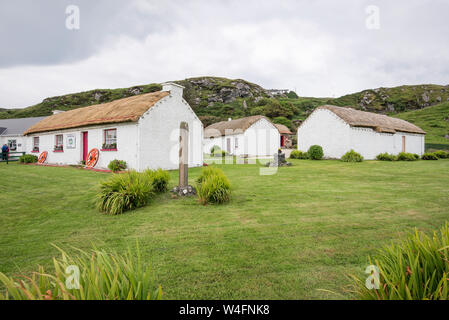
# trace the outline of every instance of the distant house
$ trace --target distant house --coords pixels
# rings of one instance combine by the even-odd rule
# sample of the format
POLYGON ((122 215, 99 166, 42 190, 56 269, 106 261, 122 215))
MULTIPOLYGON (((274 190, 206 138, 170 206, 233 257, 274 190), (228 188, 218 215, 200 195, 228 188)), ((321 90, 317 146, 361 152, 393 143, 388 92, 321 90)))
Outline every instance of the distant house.
POLYGON ((258 115, 239 119, 224 121, 210 125, 204 130, 204 152, 209 153, 213 146, 218 146, 230 154, 241 156, 263 156, 272 155, 277 152, 280 146, 280 133, 273 123, 265 117, 258 115))
POLYGON ((298 149, 306 152, 311 145, 318 145, 323 146, 324 156, 330 158, 339 158, 352 148, 366 159, 375 159, 378 154, 387 152, 393 154, 397 154, 401 152, 408 152, 423 155, 425 148, 425 132, 420 128, 404 120, 390 117, 383 115, 361 111, 351 108, 332 106, 328 105, 317 108, 302 124, 298 129, 298 149))
POLYGON ((11 152, 28 152, 32 151, 33 147, 31 142, 28 138, 24 136, 25 131, 31 126, 47 117, 35 117, 31 118, 7 119, 0 119, 0 147, 7 143, 11 152))
POLYGON ((287 126, 280 124, 275 124, 275 125, 278 130, 280 134, 280 147, 283 148, 291 148, 293 144, 291 138, 293 134, 287 126))
POLYGON ((110 102, 77 109, 65 112, 57 112, 53 115, 44 119, 30 127, 25 133, 33 143, 35 150, 48 152, 47 162, 53 164, 78 164, 82 161, 86 161, 89 151, 94 148, 99 150, 98 168, 107 168, 110 161, 116 159, 126 161, 129 168, 141 171, 148 168, 177 169, 179 164, 179 144, 181 124, 188 127, 189 133, 188 153, 190 166, 201 166, 203 162, 202 145, 203 125, 191 108, 183 98, 183 87, 172 83, 165 83, 162 91, 134 96, 110 102))

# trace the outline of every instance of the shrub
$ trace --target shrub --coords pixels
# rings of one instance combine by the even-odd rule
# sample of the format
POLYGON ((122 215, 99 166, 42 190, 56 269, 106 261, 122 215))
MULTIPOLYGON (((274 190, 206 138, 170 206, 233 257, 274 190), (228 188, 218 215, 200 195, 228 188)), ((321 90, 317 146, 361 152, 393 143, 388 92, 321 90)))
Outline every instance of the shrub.
POLYGON ((449 152, 443 151, 444 150, 439 150, 432 153, 434 154, 434 155, 440 159, 444 159, 449 158, 449 152))
POLYGON ((211 203, 221 204, 230 201, 231 192, 230 183, 228 179, 220 169, 212 167, 207 168, 203 169, 202 173, 197 180, 198 184, 197 188, 197 192, 200 203, 204 204, 211 203))
POLYGON ((344 155, 342 156, 341 160, 345 162, 361 162, 364 160, 363 156, 362 156, 358 153, 351 149, 351 150, 344 155))
POLYGON ((216 154, 220 155, 221 153, 221 148, 219 146, 215 145, 211 148, 210 153, 210 155, 213 156, 217 155, 216 154))
POLYGON ((397 159, 399 161, 415 161, 419 160, 419 156, 415 155, 416 154, 402 152, 398 154, 397 159))
POLYGON ((309 157, 307 152, 303 152, 298 150, 293 150, 290 155, 290 159, 308 159, 309 157))
POLYGON ((438 160, 439 158, 433 153, 424 153, 422 156, 422 160, 438 160))
POLYGON ((322 159, 324 154, 323 151, 322 147, 317 145, 314 145, 309 148, 308 153, 309 158, 313 160, 320 160, 322 159))
POLYGON ((35 155, 26 154, 21 156, 20 155, 19 162, 22 163, 37 163, 38 159, 39 158, 35 155))
POLYGON ((126 162, 122 160, 112 160, 108 165, 108 167, 111 171, 116 172, 126 170, 127 166, 126 162))
POLYGON ((354 277, 356 290, 355 291, 360 299, 385 300, 392 300, 415 299, 419 300, 434 299, 448 299, 449 293, 449 263, 447 262, 449 258, 449 229, 447 224, 437 233, 435 232, 432 237, 417 231, 406 239, 399 243, 382 249, 376 256, 373 263, 370 258, 370 264, 374 264, 380 270, 379 281, 379 289, 368 289, 365 285, 366 276, 362 279, 354 277))
POLYGON ((161 169, 157 169, 159 170, 146 170, 145 172, 150 178, 152 182, 153 190, 157 193, 163 193, 167 191, 168 191, 168 185, 170 180, 170 176, 169 172, 161 169))
POLYGON ((152 181, 147 173, 139 173, 135 171, 130 171, 123 174, 115 174, 107 180, 100 183, 100 191, 97 196, 96 203, 98 209, 102 212, 113 215, 121 214, 126 211, 135 209, 146 205, 151 199, 154 194, 153 191, 152 181))
POLYGON ((377 155, 376 159, 380 161, 396 161, 398 157, 392 154, 386 153, 382 153, 378 155, 377 155))
POLYGON ((162 293, 161 288, 153 284, 149 264, 142 263, 138 245, 136 255, 130 249, 125 255, 120 255, 114 252, 108 253, 103 250, 94 249, 87 252, 77 249, 77 254, 71 255, 58 248, 62 257, 53 259, 54 269, 52 273, 46 272, 41 266, 31 277, 23 276, 16 278, 10 278, 0 272, 0 284, 7 290, 0 294, 0 300, 123 300, 127 299, 140 300, 161 299, 162 293), (71 266, 77 266, 79 270, 79 288, 71 289, 66 286, 67 275, 66 270, 71 266))

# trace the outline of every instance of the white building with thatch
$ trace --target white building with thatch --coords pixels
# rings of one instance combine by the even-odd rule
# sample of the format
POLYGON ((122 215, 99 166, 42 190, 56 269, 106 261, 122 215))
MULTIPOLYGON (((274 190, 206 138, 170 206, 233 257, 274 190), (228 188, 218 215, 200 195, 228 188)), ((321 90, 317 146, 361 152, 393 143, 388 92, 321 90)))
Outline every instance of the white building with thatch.
POLYGON ((425 132, 420 128, 404 120, 390 117, 384 115, 361 111, 351 108, 326 105, 317 108, 302 124, 298 129, 298 149, 302 151, 307 151, 311 145, 320 145, 323 149, 325 158, 341 158, 344 154, 352 149, 359 153, 366 159, 375 159, 378 154, 385 153, 397 154, 401 152, 407 152, 422 155, 425 150, 425 132))
POLYGON ((279 150, 280 146, 280 132, 270 120, 263 116, 258 115, 249 117, 219 122, 208 126, 204 131, 204 152, 209 154, 213 146, 217 146, 231 155, 256 157, 261 156, 271 156, 279 150))
POLYGON ((47 151, 47 164, 72 165, 87 161, 88 154, 93 149, 98 149, 99 155, 96 168, 107 168, 110 161, 116 159, 126 161, 129 168, 141 171, 148 168, 177 169, 179 165, 180 133, 181 124, 187 124, 188 130, 188 151, 190 167, 202 166, 203 162, 202 144, 203 134, 203 125, 192 109, 183 98, 183 87, 172 83, 165 83, 162 91, 138 95, 102 104, 95 105, 55 114, 42 120, 29 128, 25 133, 32 143, 34 151, 40 153, 47 151))

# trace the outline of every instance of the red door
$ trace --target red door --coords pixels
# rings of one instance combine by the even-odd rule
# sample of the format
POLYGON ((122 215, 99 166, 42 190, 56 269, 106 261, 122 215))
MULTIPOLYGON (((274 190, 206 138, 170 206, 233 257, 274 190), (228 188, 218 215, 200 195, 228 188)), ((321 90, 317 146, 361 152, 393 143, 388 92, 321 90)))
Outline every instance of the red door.
POLYGON ((281 136, 281 147, 285 147, 285 136, 281 136))
POLYGON ((86 162, 88 153, 88 132, 83 132, 83 161, 86 162))

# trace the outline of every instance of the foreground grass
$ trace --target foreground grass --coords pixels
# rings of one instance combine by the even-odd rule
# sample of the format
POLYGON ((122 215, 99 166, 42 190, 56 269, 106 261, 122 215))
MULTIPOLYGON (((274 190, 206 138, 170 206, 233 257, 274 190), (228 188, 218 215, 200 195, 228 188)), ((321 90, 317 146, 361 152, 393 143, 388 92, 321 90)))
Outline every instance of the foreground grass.
MULTIPOLYGON (((295 166, 281 169, 274 176, 260 176, 258 165, 220 165, 233 184, 233 199, 228 206, 200 206, 195 199, 171 199, 169 194, 161 196, 150 206, 119 216, 107 216, 96 212, 92 202, 98 183, 106 174, 73 169, 0 164, 0 270, 10 275, 33 271, 38 263, 51 270, 52 265, 51 257, 59 255, 50 242, 66 248, 73 246, 88 249, 93 244, 100 248, 112 248, 120 252, 125 250, 139 239, 143 258, 152 262, 155 277, 162 286, 165 299, 306 299, 349 298, 347 274, 362 275, 367 263, 367 257, 377 249, 416 227, 425 231, 436 229, 449 219, 449 160, 387 163, 372 161, 356 164, 350 164, 337 161, 305 161, 293 160, 295 166)), ((201 168, 190 169, 191 183, 199 175, 201 168)), ((172 172, 172 186, 177 180, 177 172, 172 172)))

